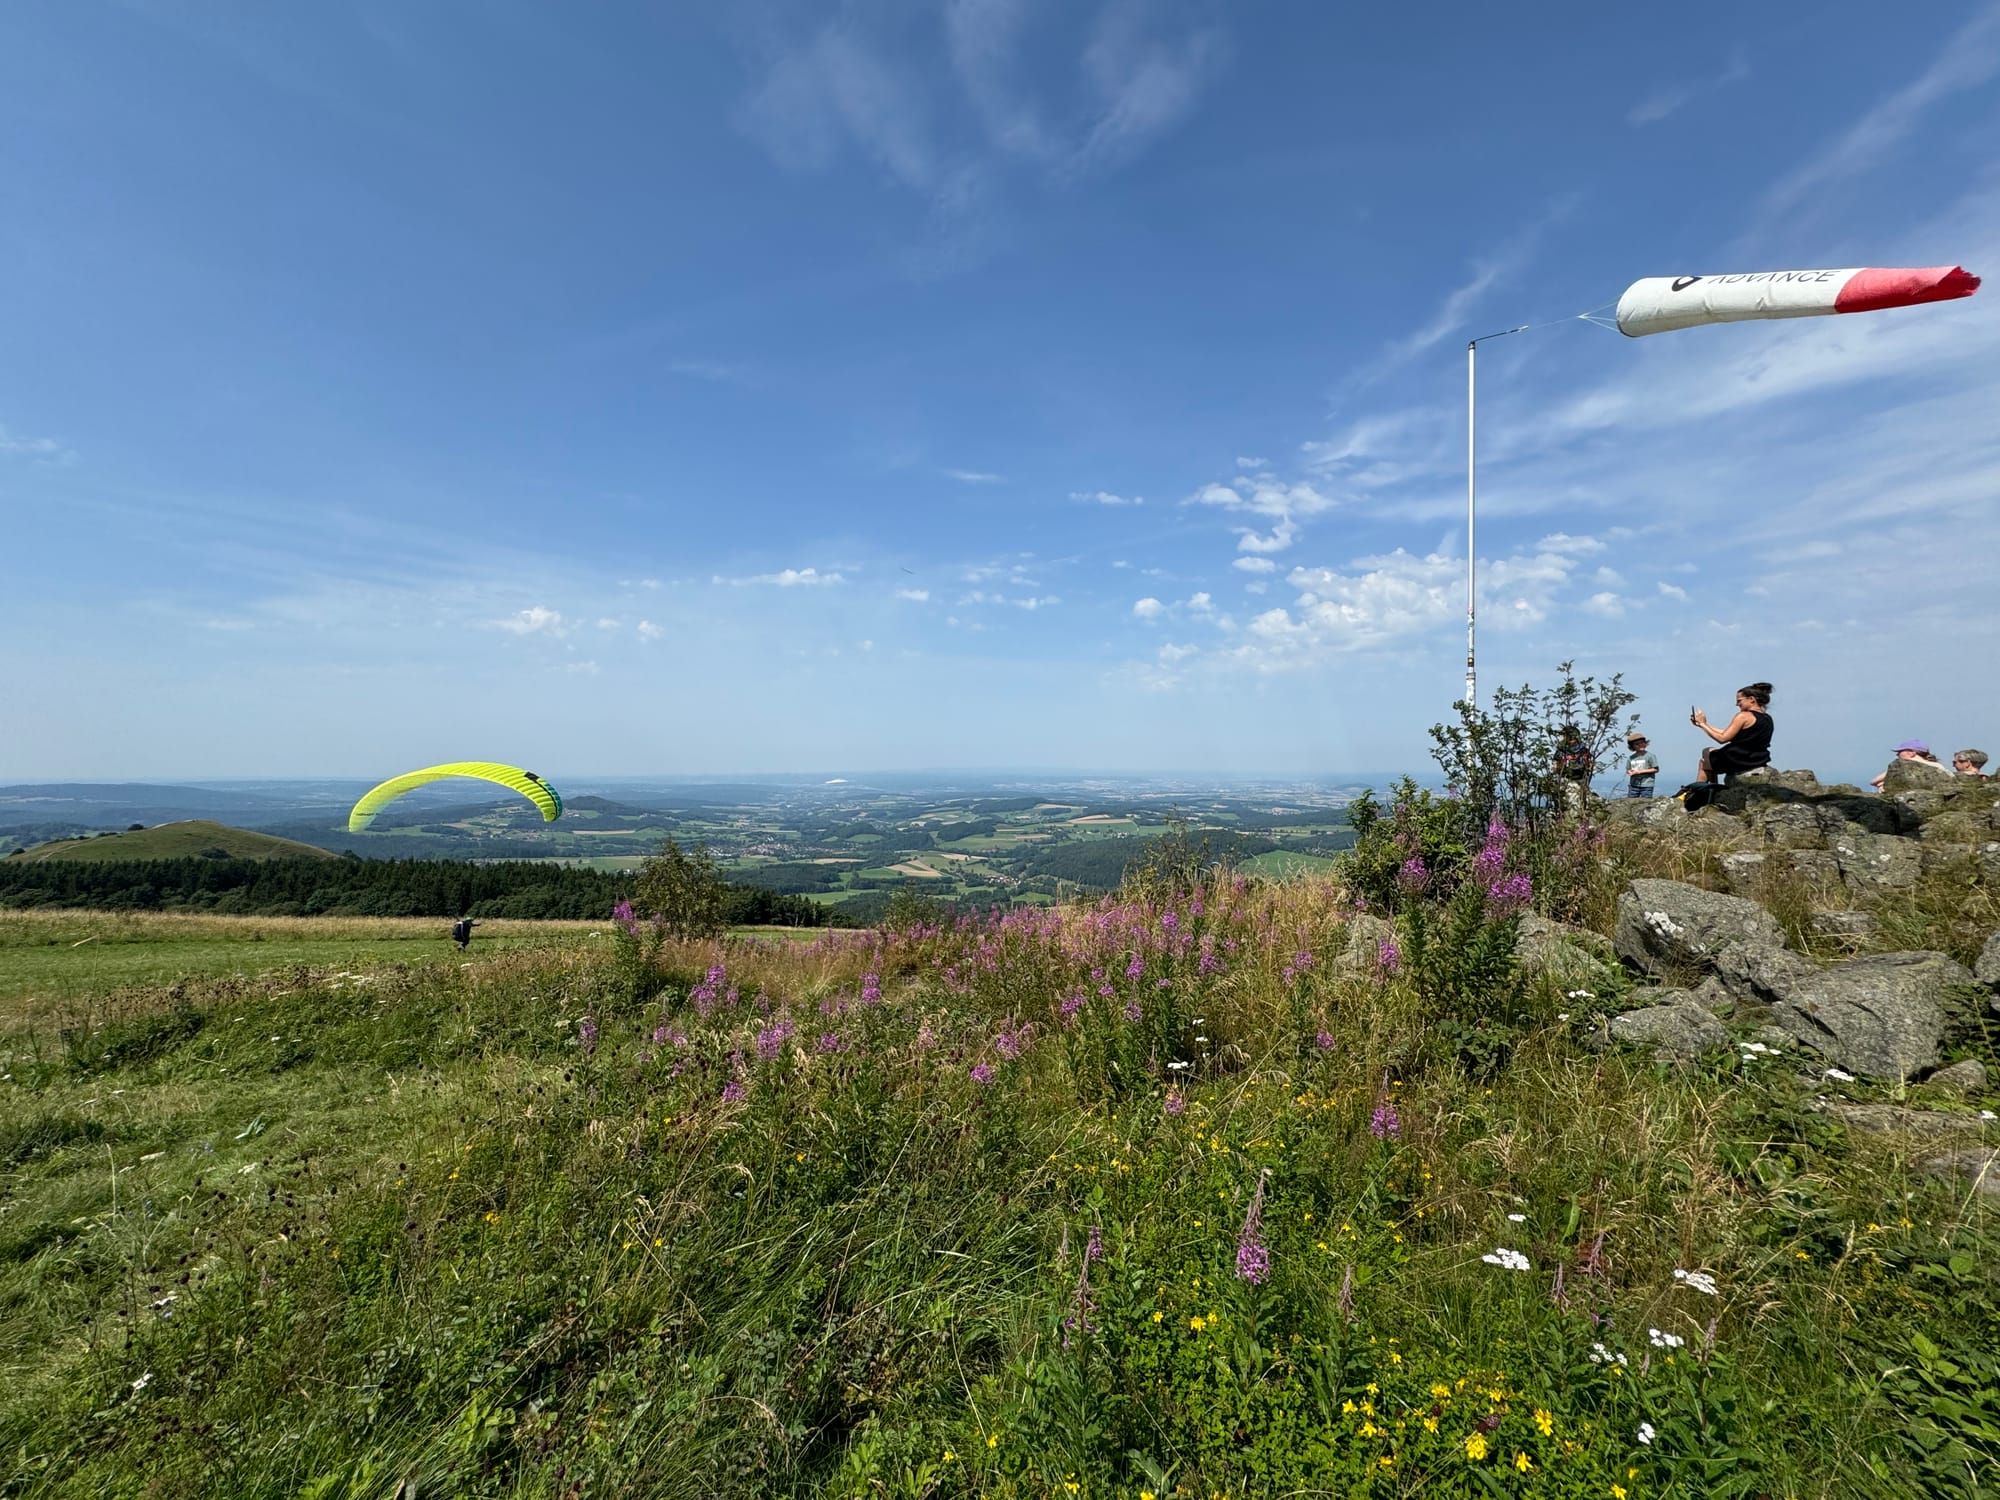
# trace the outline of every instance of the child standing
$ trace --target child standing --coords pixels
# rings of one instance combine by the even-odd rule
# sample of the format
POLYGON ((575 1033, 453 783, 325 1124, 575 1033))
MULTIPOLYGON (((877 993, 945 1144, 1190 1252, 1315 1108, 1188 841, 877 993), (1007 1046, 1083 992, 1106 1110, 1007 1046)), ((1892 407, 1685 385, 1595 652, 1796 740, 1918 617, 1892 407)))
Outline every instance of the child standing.
POLYGON ((1636 733, 1628 736, 1627 743, 1630 753, 1627 764, 1628 798, 1651 798, 1654 794, 1656 776, 1658 769, 1657 762, 1648 751, 1648 740, 1644 735, 1636 733))

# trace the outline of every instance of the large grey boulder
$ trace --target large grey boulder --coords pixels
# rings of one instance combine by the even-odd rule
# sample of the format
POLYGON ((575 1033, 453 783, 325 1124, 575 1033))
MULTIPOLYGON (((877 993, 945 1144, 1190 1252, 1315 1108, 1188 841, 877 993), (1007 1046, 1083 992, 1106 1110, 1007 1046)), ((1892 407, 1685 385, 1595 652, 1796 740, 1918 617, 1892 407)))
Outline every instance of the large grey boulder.
POLYGON ((1643 879, 1633 881, 1619 897, 1613 945, 1619 957, 1650 974, 1692 973, 1714 969, 1717 955, 1732 944, 1746 941, 1782 946, 1782 932, 1775 918, 1754 902, 1674 881, 1643 879))
POLYGON ((1995 931, 1985 942, 1974 966, 1973 973, 1977 980, 1990 986, 2000 986, 2000 931, 1995 931))
POLYGON ((1825 1106, 1826 1111, 1851 1129, 1871 1134, 1898 1134, 1942 1141, 1977 1140, 1982 1132, 1982 1123, 1976 1116, 1957 1112, 1920 1109, 1886 1103, 1862 1103, 1834 1102, 1825 1106))
POLYGON ((1791 1037, 1842 1068, 1877 1078, 1907 1079, 1936 1065, 1945 1027, 1945 997, 1951 986, 1972 983, 1971 973, 1944 954, 1925 951, 1871 955, 1822 969, 1773 945, 1745 943, 1723 953, 1717 968, 1722 980, 1737 996, 1771 1006, 1771 1019, 1791 1037))
POLYGON ((2000 1197, 2000 1150, 1976 1147, 1953 1152, 1927 1160, 1924 1164, 1926 1170, 1936 1175, 1960 1177, 1981 1197, 2000 1197))
POLYGON ((1862 898, 1877 897, 1888 892, 1906 889, 1916 883, 1922 868, 1921 847, 1916 841, 1892 835, 1861 832, 1850 828, 1841 836, 1831 841, 1830 851, 1834 856, 1843 882, 1851 892, 1862 898))
POLYGON ((1950 767, 1919 760, 1904 760, 1899 757, 1886 766, 1881 793, 1886 798, 1892 798, 1901 793, 1951 790, 1957 783, 1957 777, 1950 767))
POLYGON ((1368 913, 1356 913, 1348 921, 1348 943, 1336 963, 1336 967, 1346 970, 1373 971, 1379 964, 1380 943, 1394 939, 1394 927, 1388 920, 1368 913))
MULTIPOLYGON (((1829 817, 1817 806, 1802 801, 1752 806, 1746 813, 1746 818, 1767 847, 1790 849, 1822 849, 1826 847, 1829 817)), ((1836 811, 1832 816, 1835 828, 1841 826, 1842 821, 1836 811)))
POLYGON ((1879 920, 1868 912, 1847 910, 1814 911, 1810 922, 1815 932, 1822 936, 1858 944, 1874 936, 1879 930, 1879 920))
POLYGON ((1530 912, 1522 917, 1517 931, 1516 956, 1524 975, 1547 976, 1569 988, 1583 987, 1600 993, 1612 976, 1609 951, 1604 939, 1591 930, 1553 921, 1530 912))
POLYGON ((1923 1081, 1923 1087, 1944 1095, 1962 1097, 1984 1094, 1988 1086, 1988 1073, 1983 1063, 1975 1058, 1966 1058, 1938 1070, 1923 1081))
POLYGON ((1610 1041, 1645 1047, 1659 1060, 1690 1060, 1730 1045, 1730 1034, 1709 1010, 1684 1000, 1626 1011, 1610 1019, 1607 1029, 1610 1041))

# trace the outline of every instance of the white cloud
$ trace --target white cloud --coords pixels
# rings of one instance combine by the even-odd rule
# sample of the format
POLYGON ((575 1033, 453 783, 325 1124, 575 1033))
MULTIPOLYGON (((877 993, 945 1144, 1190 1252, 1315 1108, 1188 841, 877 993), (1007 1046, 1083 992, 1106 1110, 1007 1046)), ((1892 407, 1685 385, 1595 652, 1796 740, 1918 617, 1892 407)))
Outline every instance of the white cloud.
POLYGON ((1132 613, 1140 619, 1149 620, 1158 618, 1163 612, 1165 607, 1159 599, 1149 596, 1137 600, 1132 607, 1132 613))
POLYGON ((1267 535, 1248 530, 1239 531, 1238 551, 1256 554, 1273 553, 1285 550, 1291 546, 1297 535, 1296 526, 1288 519, 1282 519, 1267 535))
POLYGON ((50 464, 66 464, 74 461, 75 454, 56 440, 44 437, 27 437, 14 434, 0 425, 0 456, 20 457, 36 462, 50 464))
POLYGON ((538 634, 560 635, 565 632, 565 617, 558 611, 537 605, 519 611, 511 617, 495 622, 501 629, 523 636, 538 634))
POLYGON ((1171 666, 1199 653, 1197 646, 1168 643, 1159 647, 1157 657, 1163 663, 1171 666))
POLYGON ((1240 477, 1226 484, 1212 483, 1201 488, 1185 503, 1209 506, 1235 511, 1246 511, 1281 519, 1315 515, 1334 508, 1337 502, 1305 481, 1287 484, 1271 476, 1260 474, 1240 477))
POLYGON ((1625 612, 1625 603, 1616 593, 1604 591, 1589 596, 1581 606, 1587 612, 1607 618, 1620 618, 1625 612))
POLYGON ((1747 79, 1751 72, 1744 49, 1738 47, 1732 51, 1722 70, 1712 77, 1694 82, 1665 85, 1651 93, 1626 115, 1628 125, 1639 128, 1664 120, 1700 96, 1747 79))
POLYGON ((1266 469, 1270 466, 1267 460, 1261 457, 1238 456, 1234 461, 1239 470, 1254 471, 1266 469))
POLYGON ((1142 496, 1125 497, 1109 492, 1100 490, 1091 492, 1071 492, 1070 499, 1074 501, 1095 503, 1108 506, 1136 506, 1145 504, 1142 496))
POLYGON ((1263 574, 1271 573, 1277 571, 1277 564, 1265 557, 1257 556, 1243 556, 1235 559, 1231 565, 1234 569, 1248 573, 1263 574))
POLYGON ((959 469, 946 469, 946 476, 962 483, 978 485, 1005 483, 1005 476, 996 473, 959 469))
POLYGON ((598 629, 604 631, 617 630, 623 622, 614 617, 601 617, 595 622, 598 629))
POLYGON ((929 589, 904 587, 895 590, 895 597, 900 600, 916 602, 928 602, 931 596, 929 589))
POLYGON ((765 585, 788 588, 838 585, 846 581, 844 574, 838 571, 822 572, 812 567, 801 569, 788 568, 778 572, 738 577, 713 576, 712 582, 719 585, 743 586, 748 585, 765 585))
POLYGON ((1016 598, 1005 601, 1014 607, 1032 612, 1040 609, 1058 605, 1062 602, 1058 596, 1049 596, 1016 598))
POLYGON ((661 626, 649 620, 642 619, 638 623, 636 629, 639 638, 643 641, 649 642, 663 638, 666 632, 661 626))
POLYGON ((872 652, 875 648, 875 642, 871 639, 864 639, 858 643, 858 648, 864 652, 872 652))
POLYGON ((1209 593, 1203 591, 1194 593, 1186 602, 1186 608, 1191 612, 1197 614, 1208 614, 1213 612, 1212 598, 1209 593))
POLYGON ((1954 93, 1984 87, 2000 70, 2000 6, 1987 5, 1956 33, 1922 74, 1875 105, 1824 151, 1802 165, 1771 189, 1763 209, 1770 220, 1780 219, 1821 191, 1829 183, 1876 165, 1904 140, 1931 106, 1954 93))
POLYGON ((1108 4, 1084 57, 1085 70, 1098 91, 1101 111, 1077 155, 1076 166, 1085 170, 1129 160, 1153 138, 1170 128, 1191 108, 1196 94, 1221 58, 1217 35, 1199 30, 1169 43, 1146 33, 1144 8, 1135 4, 1108 4))
POLYGON ((1688 597, 1687 591, 1682 587, 1662 581, 1657 584, 1658 593, 1662 596, 1680 602, 1685 602, 1688 597))

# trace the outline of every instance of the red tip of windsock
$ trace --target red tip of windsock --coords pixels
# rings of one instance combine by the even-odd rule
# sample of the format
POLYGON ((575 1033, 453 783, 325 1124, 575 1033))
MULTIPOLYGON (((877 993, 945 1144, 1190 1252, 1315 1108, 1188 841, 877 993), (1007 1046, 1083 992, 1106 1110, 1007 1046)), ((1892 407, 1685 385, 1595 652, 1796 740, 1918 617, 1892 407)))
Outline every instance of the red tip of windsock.
POLYGON ((1958 266, 1922 268, 1872 268, 1859 271, 1843 286, 1836 303, 1837 313, 1868 311, 1970 297, 1979 289, 1982 279, 1958 266))

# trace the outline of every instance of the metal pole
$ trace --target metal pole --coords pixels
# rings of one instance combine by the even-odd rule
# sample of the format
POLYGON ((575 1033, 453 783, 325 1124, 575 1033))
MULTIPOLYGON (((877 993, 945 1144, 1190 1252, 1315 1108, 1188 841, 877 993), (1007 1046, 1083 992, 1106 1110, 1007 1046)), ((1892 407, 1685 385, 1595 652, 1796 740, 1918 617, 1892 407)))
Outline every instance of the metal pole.
POLYGON ((1467 498, 1468 502, 1467 549, 1467 645, 1464 702, 1477 706, 1475 655, 1476 596, 1475 587, 1475 526, 1476 522, 1475 439, 1476 348, 1478 339, 1468 341, 1467 498))

